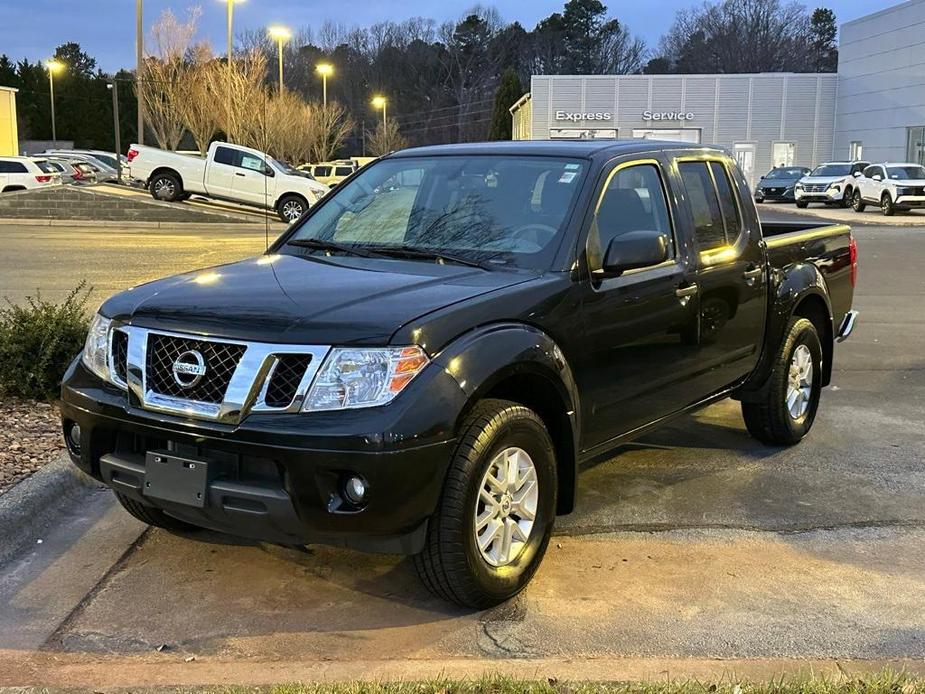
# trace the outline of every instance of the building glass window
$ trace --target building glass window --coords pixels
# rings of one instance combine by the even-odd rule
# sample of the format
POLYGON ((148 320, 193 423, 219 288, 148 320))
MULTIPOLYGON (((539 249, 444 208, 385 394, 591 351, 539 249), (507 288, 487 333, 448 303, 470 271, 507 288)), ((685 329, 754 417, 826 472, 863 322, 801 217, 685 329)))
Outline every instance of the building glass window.
POLYGON ((786 167, 793 166, 795 157, 795 144, 792 142, 775 142, 772 146, 772 167, 786 167))
POLYGON ((907 161, 911 163, 917 163, 921 165, 925 165, 925 126, 920 126, 908 128, 907 161))
POLYGON ((700 129, 694 128, 668 129, 647 129, 633 129, 632 133, 632 137, 638 139, 676 141, 700 143, 701 137, 700 129))
POLYGON ((849 160, 854 161, 861 160, 863 156, 863 145, 862 141, 853 141, 850 143, 849 156, 849 160))

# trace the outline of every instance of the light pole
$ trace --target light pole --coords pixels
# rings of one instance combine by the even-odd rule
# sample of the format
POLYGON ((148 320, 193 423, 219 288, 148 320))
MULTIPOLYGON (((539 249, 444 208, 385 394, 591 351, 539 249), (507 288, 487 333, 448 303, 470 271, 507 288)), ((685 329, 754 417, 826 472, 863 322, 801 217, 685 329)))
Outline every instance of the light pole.
POLYGON ((327 77, 333 73, 333 65, 326 63, 319 63, 316 67, 316 72, 321 75, 323 84, 323 105, 327 106, 327 77))
POLYGON ((374 107, 382 110, 382 120, 383 130, 385 130, 387 123, 387 101, 386 97, 379 95, 373 97, 372 104, 374 107))
POLYGON ((54 74, 60 71, 64 68, 64 64, 56 59, 49 59, 45 64, 49 74, 50 92, 51 121, 53 149, 57 149, 56 123, 55 118, 54 80, 54 74))
POLYGON ((136 88, 137 110, 137 140, 138 144, 144 144, 144 107, 142 95, 142 85, 144 65, 143 48, 144 39, 143 34, 143 0, 136 0, 136 88))
POLYGON ((283 90, 283 43, 291 38, 291 33, 289 29, 283 26, 278 25, 269 27, 269 34, 271 38, 277 41, 278 49, 279 92, 281 94, 283 90))
POLYGON ((111 83, 107 85, 112 94, 112 102, 114 125, 114 133, 117 174, 117 183, 121 185, 122 181, 121 148, 121 138, 118 95, 118 85, 114 78, 111 83))
POLYGON ((233 26, 234 4, 244 0, 225 0, 227 8, 227 59, 228 63, 227 82, 227 117, 226 130, 230 125, 232 114, 232 95, 233 73, 233 26))

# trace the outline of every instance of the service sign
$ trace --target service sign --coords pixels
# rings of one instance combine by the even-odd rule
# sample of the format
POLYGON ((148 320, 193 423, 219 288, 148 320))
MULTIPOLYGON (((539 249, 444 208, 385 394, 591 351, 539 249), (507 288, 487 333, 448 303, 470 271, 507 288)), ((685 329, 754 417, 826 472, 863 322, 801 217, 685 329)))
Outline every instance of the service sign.
POLYGON ((670 111, 666 112, 654 112, 647 110, 642 113, 643 120, 648 121, 686 121, 693 120, 695 115, 693 112, 670 111))

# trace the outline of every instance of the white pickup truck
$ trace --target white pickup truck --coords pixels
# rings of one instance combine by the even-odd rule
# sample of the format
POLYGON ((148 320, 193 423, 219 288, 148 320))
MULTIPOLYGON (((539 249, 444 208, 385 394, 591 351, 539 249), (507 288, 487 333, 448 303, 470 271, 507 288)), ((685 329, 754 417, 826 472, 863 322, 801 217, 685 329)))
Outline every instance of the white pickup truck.
POLYGON ((182 154, 137 144, 131 144, 128 154, 132 177, 143 182, 156 200, 175 201, 188 199, 192 194, 275 210, 283 222, 294 222, 321 198, 330 189, 304 173, 298 171, 258 150, 222 142, 212 142, 204 159, 194 155, 182 154))

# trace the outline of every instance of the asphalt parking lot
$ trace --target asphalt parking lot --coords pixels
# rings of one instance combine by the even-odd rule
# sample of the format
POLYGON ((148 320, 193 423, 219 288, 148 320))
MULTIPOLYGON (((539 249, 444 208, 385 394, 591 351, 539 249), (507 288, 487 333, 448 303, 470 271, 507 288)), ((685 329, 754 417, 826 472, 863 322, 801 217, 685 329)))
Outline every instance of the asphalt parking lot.
MULTIPOLYGON (((296 549, 257 544, 203 531, 185 536, 141 528, 99 491, 66 510, 31 554, 0 570, 0 684, 107 685, 248 681, 473 673, 497 667, 529 677, 537 673, 618 679, 629 665, 656 675, 669 663, 674 674, 750 663, 887 662, 921 668, 925 653, 925 343, 925 276, 918 267, 925 254, 925 229, 859 226, 860 278, 854 303, 862 315, 852 338, 837 348, 833 387, 825 391, 815 428, 805 442, 791 449, 766 448, 747 437, 736 403, 725 401, 652 434, 583 472, 577 512, 559 520, 556 536, 533 584, 520 598, 487 612, 458 611, 430 597, 418 582, 408 559, 362 555, 324 547, 296 549)), ((144 266, 108 281, 107 288, 215 258, 214 248, 196 255, 197 240, 186 239, 183 251, 149 249, 144 266)), ((36 242, 63 255, 35 259, 29 275, 36 287, 58 287, 61 257, 75 257, 49 238, 20 239, 23 249, 36 242)), ((134 235, 106 244, 107 263, 85 260, 100 275, 138 252, 134 235)), ((23 255, 11 263, 6 252, 0 260, 0 292, 22 285, 23 255)), ((234 246, 217 237, 204 240, 229 256, 260 244, 254 238, 234 246)), ((95 249, 94 241, 68 239, 71 248, 95 249)))

